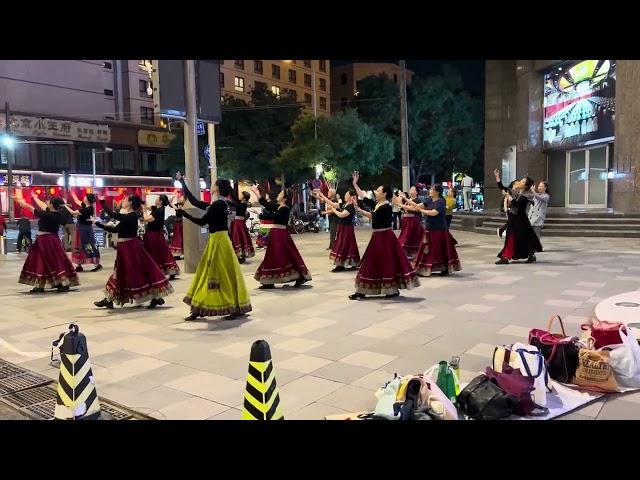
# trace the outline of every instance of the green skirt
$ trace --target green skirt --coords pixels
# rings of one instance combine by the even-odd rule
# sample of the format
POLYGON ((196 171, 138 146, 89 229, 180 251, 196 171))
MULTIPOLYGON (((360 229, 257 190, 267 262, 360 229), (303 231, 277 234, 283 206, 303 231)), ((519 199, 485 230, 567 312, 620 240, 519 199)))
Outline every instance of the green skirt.
POLYGON ((227 231, 222 231, 209 234, 208 242, 197 269, 191 285, 183 301, 191 306, 191 312, 201 316, 218 316, 249 313, 252 309, 249 296, 236 254, 233 248, 227 231))

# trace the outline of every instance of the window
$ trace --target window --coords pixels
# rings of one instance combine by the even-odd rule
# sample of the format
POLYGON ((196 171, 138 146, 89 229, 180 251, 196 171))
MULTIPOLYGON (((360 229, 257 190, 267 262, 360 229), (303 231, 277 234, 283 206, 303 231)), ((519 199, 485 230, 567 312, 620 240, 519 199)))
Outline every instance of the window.
POLYGON ((304 74, 304 86, 309 87, 313 86, 312 85, 312 78, 310 74, 304 74))
MULTIPOLYGON (((31 167, 30 150, 30 144, 16 143, 14 145, 14 152, 12 165, 15 166, 31 167)), ((7 162, 5 154, 6 148, 3 152, 3 159, 2 163, 6 164, 7 162)))
POLYGON ((340 75, 340 79, 341 85, 345 85, 347 84, 348 78, 346 73, 343 73, 340 75))
POLYGON ((69 148, 65 145, 40 145, 40 167, 47 169, 62 169, 69 168, 69 148))
POLYGON ((319 60, 319 68, 320 72, 326 72, 326 60, 319 60))
POLYGON ((240 92, 244 92, 245 83, 245 79, 242 77, 235 76, 237 77, 234 77, 234 83, 235 91, 240 92))
POLYGON ((164 173, 169 174, 169 167, 166 162, 166 155, 157 152, 149 151, 140 151, 141 163, 141 169, 143 173, 164 173))
POLYGON ((271 90, 274 95, 279 96, 280 96, 280 87, 276 85, 272 85, 272 86, 271 90))
POLYGON ((108 69, 112 69, 112 63, 110 62, 105 62, 107 61, 103 62, 103 68, 108 69))
MULTIPOLYGON (((79 172, 90 173, 93 171, 92 156, 92 152, 91 148, 87 148, 79 147, 77 151, 77 166, 79 172)), ((105 153, 96 151, 96 172, 104 172, 104 159, 105 153)))
POLYGON ((307 68, 312 68, 311 61, 312 60, 304 60, 304 67, 307 68))
POLYGON ((153 125, 154 123, 154 112, 153 108, 147 107, 142 107, 141 105, 140 109, 141 119, 141 123, 153 125))
POLYGON ((322 78, 320 78, 319 81, 319 89, 323 91, 326 91, 327 89, 326 83, 326 79, 322 78))
POLYGON ((220 76, 219 78, 220 84, 220 88, 224 88, 225 80, 224 73, 222 72, 220 72, 220 76))
POLYGON ((324 110, 328 109, 327 108, 327 101, 326 97, 319 97, 320 108, 324 110))
POLYGON ((297 83, 297 74, 295 70, 289 69, 288 74, 288 76, 289 82, 294 84, 297 83))
POLYGON ((296 90, 290 89, 287 93, 293 102, 297 102, 297 92, 296 90))
POLYGON ((147 90, 149 83, 147 80, 139 80, 139 92, 141 96, 148 97, 147 90))
POLYGON ((265 82, 255 81, 254 84, 254 90, 265 90, 266 92, 267 88, 268 88, 266 83, 265 82))
POLYGON ((312 95, 308 93, 305 93, 304 96, 304 102, 309 106, 313 105, 312 104, 312 95))
POLYGON ((244 60, 234 60, 234 64, 236 68, 243 69, 244 71, 244 60))
POLYGON ((109 89, 104 89, 104 95, 107 96, 113 96, 113 90, 109 89))
POLYGON ((280 66, 278 65, 272 64, 272 78, 280 79, 280 66))
POLYGON ((112 167, 114 171, 134 171, 135 169, 134 152, 130 150, 116 150, 114 149, 111 154, 112 160, 112 167))
POLYGON ((261 60, 254 60, 254 72, 262 75, 263 73, 263 61, 261 60))

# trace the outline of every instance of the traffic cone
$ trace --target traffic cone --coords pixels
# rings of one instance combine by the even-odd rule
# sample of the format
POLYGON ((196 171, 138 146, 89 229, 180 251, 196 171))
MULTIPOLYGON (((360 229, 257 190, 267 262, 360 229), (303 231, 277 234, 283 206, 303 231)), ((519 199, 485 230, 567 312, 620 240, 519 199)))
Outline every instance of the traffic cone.
POLYGON ((250 355, 249 368, 242 412, 242 420, 283 420, 284 418, 280 405, 280 400, 275 377, 269 345, 265 340, 260 340, 253 343, 250 355))
POLYGON ((60 353, 60 370, 54 418, 60 420, 94 420, 100 417, 101 409, 95 386, 95 381, 90 365, 86 338, 84 334, 80 333, 77 325, 71 324, 67 333, 57 342, 60 353))

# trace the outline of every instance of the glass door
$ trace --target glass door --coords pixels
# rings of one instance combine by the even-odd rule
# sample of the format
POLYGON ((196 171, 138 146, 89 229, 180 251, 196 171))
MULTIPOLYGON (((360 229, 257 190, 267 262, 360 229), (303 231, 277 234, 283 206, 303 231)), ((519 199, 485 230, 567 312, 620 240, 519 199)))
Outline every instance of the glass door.
POLYGON ((567 177, 566 206, 572 208, 605 208, 607 201, 607 145, 590 149, 575 150, 567 152, 567 177))

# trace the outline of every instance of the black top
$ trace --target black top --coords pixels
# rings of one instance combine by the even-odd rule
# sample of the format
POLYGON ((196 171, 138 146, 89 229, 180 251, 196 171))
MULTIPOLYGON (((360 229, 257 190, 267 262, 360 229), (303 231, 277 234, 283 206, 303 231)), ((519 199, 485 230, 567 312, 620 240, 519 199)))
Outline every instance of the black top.
POLYGON ((87 206, 85 203, 81 203, 81 207, 79 210, 80 214, 78 217, 78 224, 85 225, 91 225, 90 219, 94 214, 94 207, 91 205, 87 206))
POLYGON ((371 209, 372 217, 372 229, 390 228, 392 225, 392 206, 388 203, 381 205, 376 211, 375 209, 377 202, 366 197, 362 199, 363 204, 367 205, 371 209))
MULTIPOLYGON (((183 210, 181 209, 176 209, 175 212, 175 221, 178 222, 182 222, 183 218, 183 210)), ((185 204, 183 202, 179 202, 175 204, 177 207, 181 207, 185 204)))
POLYGON ((355 209, 354 205, 350 204, 343 209, 349 212, 349 215, 345 217, 338 219, 340 220, 340 224, 345 225, 353 225, 355 214, 355 209))
POLYGON ((227 202, 223 200, 217 200, 207 207, 205 214, 202 217, 198 218, 191 215, 187 212, 183 210, 183 216, 200 226, 209 225, 209 233, 213 233, 221 231, 228 231, 228 216, 229 208, 227 202))
POLYGON ((59 215, 61 220, 61 225, 65 225, 73 223, 73 218, 72 214, 63 207, 58 212, 59 215))
POLYGON ((236 204, 235 215, 238 217, 245 217, 246 211, 247 213, 248 204, 243 202, 240 202, 236 204))
POLYGON ((534 204, 534 201, 526 195, 522 193, 514 193, 512 189, 504 186, 500 180, 497 184, 499 189, 509 193, 513 197, 509 206, 509 213, 516 216, 523 217, 527 217, 527 206, 530 204, 534 204))
POLYGON ((103 211, 105 211, 109 217, 120 222, 115 226, 109 226, 105 225, 100 222, 96 222, 96 225, 106 231, 118 234, 119 238, 134 238, 138 237, 138 214, 135 212, 124 214, 117 213, 108 208, 104 200, 102 200, 101 203, 103 211))
POLYGON ((19 233, 30 233, 31 229, 31 223, 28 218, 23 217, 18 220, 19 233))
POLYGON ((35 206, 34 213, 39 219, 38 222, 38 231, 52 233, 57 234, 60 226, 64 224, 64 220, 59 211, 42 210, 39 206, 35 206))
POLYGON ((290 212, 290 208, 286 206, 280 207, 274 202, 267 202, 265 198, 260 197, 259 201, 266 211, 260 214, 260 219, 273 220, 274 224, 282 225, 287 226, 289 222, 290 212))
POLYGON ((427 229, 434 231, 443 231, 447 230, 446 217, 445 218, 446 210, 446 204, 443 198, 439 198, 438 200, 429 202, 425 202, 425 206, 430 209, 437 210, 439 215, 435 216, 426 216, 427 224, 427 229))
POLYGON ((147 223, 147 230, 157 232, 163 232, 164 227, 165 223, 165 208, 161 207, 153 206, 151 210, 151 215, 154 219, 154 221, 147 223))
POLYGON ((185 182, 184 178, 181 178, 180 181, 185 196, 190 202, 193 206, 202 210, 205 210, 211 205, 206 202, 200 200, 193 195, 189 190, 185 182))

